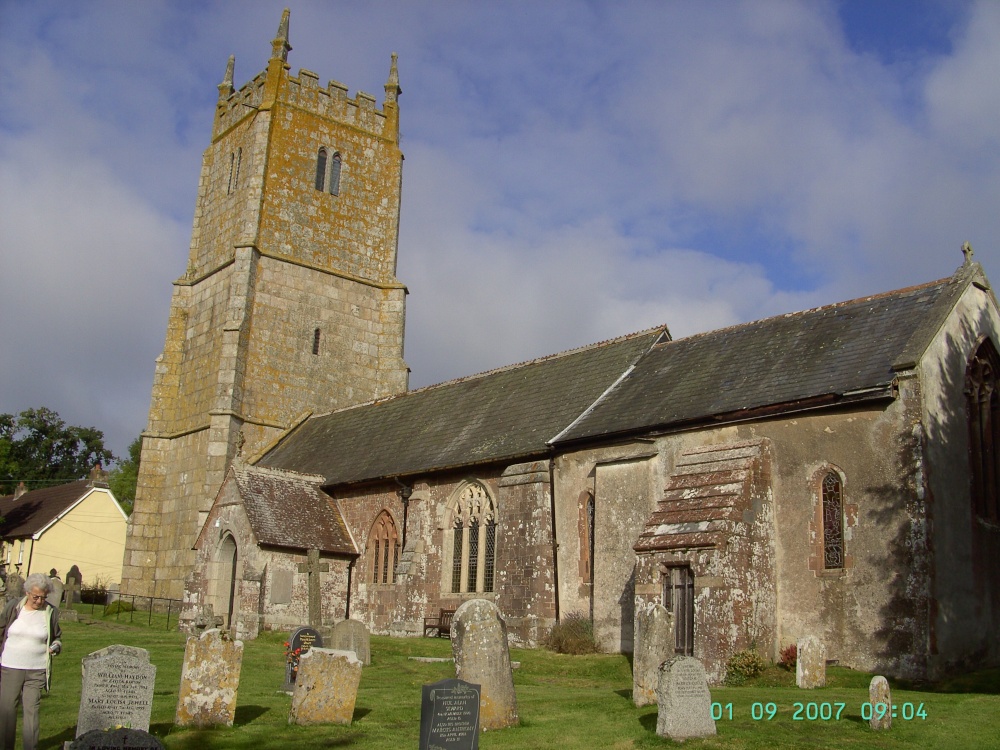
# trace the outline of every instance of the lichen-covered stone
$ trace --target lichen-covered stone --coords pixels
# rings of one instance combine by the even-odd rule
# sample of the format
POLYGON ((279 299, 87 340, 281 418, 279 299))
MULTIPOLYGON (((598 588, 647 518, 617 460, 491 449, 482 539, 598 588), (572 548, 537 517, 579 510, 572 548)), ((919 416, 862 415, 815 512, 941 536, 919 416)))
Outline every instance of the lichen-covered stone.
POLYGON ((817 638, 811 635, 798 639, 797 648, 796 680, 799 688, 808 689, 824 687, 826 683, 826 650, 824 644, 817 638))
POLYGON ((516 725, 519 721, 505 624, 494 604, 481 598, 466 602, 457 609, 452 621, 451 638, 457 678, 481 686, 480 701, 480 725, 483 730, 496 729, 516 725))
POLYGON ((872 706, 872 715, 869 722, 872 730, 886 730, 891 728, 892 718, 891 712, 892 700, 890 686, 885 676, 877 675, 870 681, 869 694, 869 699, 872 706), (882 705, 882 710, 876 707, 882 705))
POLYGON ((653 603, 637 605, 635 620, 635 649, 633 659, 633 702, 638 707, 657 703, 657 690, 660 674, 660 665, 674 655, 674 642, 673 617, 662 605, 653 603))
POLYGON ((303 725, 327 723, 351 725, 362 671, 362 664, 353 651, 346 651, 313 647, 301 657, 288 722, 303 725))
POLYGON ((215 725, 232 726, 235 714, 243 653, 243 642, 227 639, 219 629, 210 629, 200 635, 187 638, 175 720, 175 725, 203 727, 215 725))

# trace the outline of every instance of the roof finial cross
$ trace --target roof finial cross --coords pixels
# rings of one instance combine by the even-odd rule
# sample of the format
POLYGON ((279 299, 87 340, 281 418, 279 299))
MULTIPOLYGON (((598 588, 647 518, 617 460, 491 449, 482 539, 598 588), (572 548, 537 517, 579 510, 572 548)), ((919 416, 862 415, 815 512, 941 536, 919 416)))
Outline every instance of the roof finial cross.
POLYGON ((962 251, 965 258, 964 262, 965 266, 971 264, 974 253, 971 244, 967 241, 962 244, 962 251))

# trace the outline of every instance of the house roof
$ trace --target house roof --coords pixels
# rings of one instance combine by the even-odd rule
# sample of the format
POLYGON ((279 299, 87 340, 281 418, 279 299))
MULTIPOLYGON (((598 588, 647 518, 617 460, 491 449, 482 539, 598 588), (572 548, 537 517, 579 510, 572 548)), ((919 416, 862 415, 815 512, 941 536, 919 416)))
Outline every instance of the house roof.
POLYGON ((317 549, 322 552, 357 555, 357 549, 336 503, 319 488, 323 477, 297 474, 291 472, 242 465, 234 466, 232 471, 252 530, 260 544, 306 550, 317 549))
POLYGON ((889 396, 897 373, 914 367, 969 283, 987 284, 978 263, 961 267, 952 277, 905 289, 748 323, 655 345, 613 389, 552 442, 560 443, 777 413, 806 404, 837 404, 861 399, 889 396))
POLYGON ((547 441, 569 424, 615 382, 627 368, 660 339, 670 337, 663 326, 572 351, 402 394, 396 397, 308 419, 259 461, 258 465, 323 475, 328 485, 389 478, 435 470, 521 458, 548 452, 547 441))
POLYGON ((15 499, 15 495, 0 496, 0 516, 4 519, 0 527, 0 538, 23 538, 30 537, 42 531, 94 488, 93 484, 90 480, 84 479, 61 485, 34 490, 26 492, 15 499))

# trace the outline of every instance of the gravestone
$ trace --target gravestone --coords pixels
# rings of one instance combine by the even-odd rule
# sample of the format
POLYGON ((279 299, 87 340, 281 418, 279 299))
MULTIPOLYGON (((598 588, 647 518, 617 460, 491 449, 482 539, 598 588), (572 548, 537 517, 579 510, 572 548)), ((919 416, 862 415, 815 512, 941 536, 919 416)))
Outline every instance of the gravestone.
POLYGON ((290 724, 305 725, 327 723, 351 725, 362 671, 362 664, 353 651, 327 649, 314 646, 300 659, 300 667, 293 694, 289 719, 290 724))
POLYGON ((353 651, 364 665, 371 665, 370 634, 366 626, 358 620, 347 619, 336 624, 333 628, 328 646, 333 649, 348 651, 353 651))
POLYGON ((80 602, 80 591, 81 589, 78 580, 74 578, 68 578, 66 583, 64 586, 64 602, 63 606, 67 609, 69 609, 70 605, 76 602, 80 602))
POLYGON ((76 733, 77 738, 93 730, 103 730, 123 726, 148 731, 153 700, 155 677, 157 668, 149 662, 149 653, 145 649, 115 644, 90 654, 82 659, 82 686, 76 733))
POLYGON ((457 679, 447 679, 422 687, 421 716, 419 750, 478 750, 480 699, 480 686, 457 679))
POLYGON ((66 586, 68 586, 75 581, 77 589, 74 589, 73 598, 70 603, 80 603, 83 577, 78 565, 73 565, 68 572, 66 578, 66 586))
POLYGON ((633 701, 636 707, 640 707, 657 703, 657 687, 659 679, 659 666, 674 655, 674 642, 673 617, 667 609, 658 603, 649 603, 636 607, 633 665, 633 701))
POLYGON ((329 563, 320 561, 320 551, 314 548, 307 551, 307 562, 298 564, 298 572, 307 574, 308 612, 309 625, 313 628, 322 628, 322 603, 320 574, 330 570, 329 563))
POLYGON ((811 689, 825 686, 826 654, 825 647, 821 641, 813 635, 798 639, 797 648, 796 680, 799 688, 811 689))
POLYGON ((282 690, 291 693, 294 687, 301 657, 305 655, 312 647, 324 647, 324 642, 322 636, 316 629, 309 627, 299 627, 289 636, 286 659, 285 682, 282 690), (298 655, 294 652, 299 650, 298 655))
POLYGON ((871 679, 869 690, 869 699, 872 706, 872 715, 869 723, 872 730, 886 730, 891 728, 891 712, 892 702, 890 686, 885 676, 877 675, 871 679), (876 706, 880 705, 884 707, 884 712, 880 714, 876 706))
POLYGON ((24 595, 24 578, 15 570, 8 573, 6 581, 6 600, 19 599, 24 595))
POLYGON ((677 656, 661 664, 657 689, 658 707, 657 734, 675 740, 716 735, 716 725, 711 712, 711 698, 703 665, 697 658, 686 656, 677 656))
POLYGON ((119 728, 112 730, 91 730, 75 739, 72 743, 65 743, 70 750, 165 750, 165 746, 155 737, 146 731, 132 728, 119 728))
POLYGON ((481 599, 474 599, 466 602, 457 609, 453 617, 451 629, 451 640, 457 678, 480 686, 480 725, 483 730, 504 728, 518 723, 517 706, 505 624, 494 603, 481 599))
POLYGON ((62 581, 58 576, 57 572, 53 569, 50 574, 50 591, 46 598, 47 602, 54 607, 60 607, 62 603, 64 585, 62 581))
POLYGON ((243 642, 231 640, 218 629, 208 629, 199 636, 190 636, 186 643, 175 721, 176 726, 188 726, 205 727, 215 725, 232 725, 235 713, 243 653, 243 642))

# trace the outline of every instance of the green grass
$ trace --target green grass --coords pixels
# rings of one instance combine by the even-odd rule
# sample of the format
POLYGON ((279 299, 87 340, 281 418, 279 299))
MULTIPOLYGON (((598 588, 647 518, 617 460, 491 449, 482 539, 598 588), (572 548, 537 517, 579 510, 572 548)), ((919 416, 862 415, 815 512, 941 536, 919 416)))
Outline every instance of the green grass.
MULTIPOLYGON (((64 652, 55 661, 52 692, 42 699, 42 748, 56 749, 73 737, 80 696, 80 660, 89 653, 116 642, 146 648, 157 670, 151 729, 171 750, 223 750, 234 747, 261 750, 356 748, 360 750, 417 748, 422 685, 454 676, 453 664, 412 662, 407 656, 452 656, 448 640, 372 638, 372 664, 364 670, 352 726, 288 726, 289 696, 277 691, 284 679, 284 634, 267 634, 246 643, 235 727, 184 731, 173 726, 185 637, 172 630, 116 623, 113 618, 64 625, 64 652)), ((860 718, 860 705, 866 700, 870 675, 830 667, 827 688, 809 691, 795 689, 793 674, 774 667, 740 688, 712 688, 713 701, 732 705, 733 720, 719 720, 717 737, 684 742, 683 748, 957 748, 1000 748, 1000 670, 988 670, 935 685, 893 684, 893 701, 924 705, 927 720, 896 721, 889 733, 873 733, 860 718), (794 703, 809 703, 845 703, 840 720, 793 721, 794 703), (773 720, 753 720, 751 713, 756 702, 763 711, 770 702, 777 708, 773 720)), ((618 655, 567 656, 543 651, 513 650, 512 659, 522 664, 514 673, 521 726, 483 734, 479 745, 485 750, 496 748, 660 748, 674 744, 656 735, 657 707, 635 708, 631 701, 631 676, 628 658, 618 655)))

